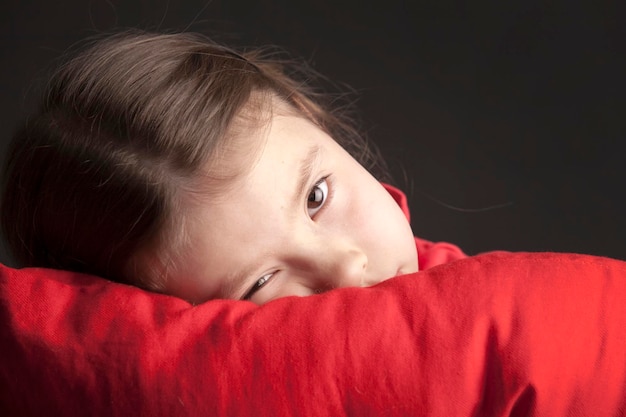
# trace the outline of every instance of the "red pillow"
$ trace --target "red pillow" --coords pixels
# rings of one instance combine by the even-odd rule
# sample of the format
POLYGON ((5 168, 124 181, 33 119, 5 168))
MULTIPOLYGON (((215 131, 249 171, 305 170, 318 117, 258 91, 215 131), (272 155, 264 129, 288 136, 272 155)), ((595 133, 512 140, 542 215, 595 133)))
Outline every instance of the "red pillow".
POLYGON ((40 269, 0 269, 0 414, 8 416, 131 416, 236 416, 384 416, 530 415, 553 416, 576 415, 614 416, 626 413, 626 263, 610 259, 578 255, 493 253, 452 262, 368 288, 344 288, 313 297, 280 299, 260 307, 247 302, 216 300, 194 307, 181 300, 74 273, 40 269))

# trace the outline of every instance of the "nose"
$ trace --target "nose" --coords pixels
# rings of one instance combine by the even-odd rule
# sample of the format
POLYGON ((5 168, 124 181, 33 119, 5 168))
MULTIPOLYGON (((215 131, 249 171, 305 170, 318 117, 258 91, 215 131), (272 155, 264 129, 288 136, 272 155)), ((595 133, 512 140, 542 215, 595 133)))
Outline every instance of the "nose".
POLYGON ((357 287, 364 286, 368 261, 366 254, 359 248, 344 241, 329 239, 314 245, 310 245, 298 255, 301 273, 307 280, 307 286, 317 292, 343 287, 357 287))
POLYGON ((329 288, 352 287, 364 286, 365 273, 367 266, 367 257, 362 251, 355 249, 351 249, 339 253, 335 253, 333 257, 328 260, 328 264, 326 268, 322 268, 319 278, 320 282, 329 288))

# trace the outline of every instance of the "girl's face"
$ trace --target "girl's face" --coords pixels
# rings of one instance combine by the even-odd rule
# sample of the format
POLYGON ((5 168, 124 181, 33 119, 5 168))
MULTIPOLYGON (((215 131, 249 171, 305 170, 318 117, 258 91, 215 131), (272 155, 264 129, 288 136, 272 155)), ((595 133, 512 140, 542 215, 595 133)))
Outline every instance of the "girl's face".
POLYGON ((214 298, 247 299, 259 304, 285 296, 307 296, 335 288, 370 286, 390 278, 418 270, 417 257, 412 231, 402 211, 381 184, 328 135, 309 121, 278 105, 267 127, 249 133, 246 140, 254 141, 249 147, 257 150, 259 142, 263 144, 257 159, 245 154, 228 162, 248 165, 243 175, 239 176, 224 194, 213 200, 198 204, 191 212, 188 233, 189 248, 174 270, 169 272, 165 292, 198 303, 214 298))

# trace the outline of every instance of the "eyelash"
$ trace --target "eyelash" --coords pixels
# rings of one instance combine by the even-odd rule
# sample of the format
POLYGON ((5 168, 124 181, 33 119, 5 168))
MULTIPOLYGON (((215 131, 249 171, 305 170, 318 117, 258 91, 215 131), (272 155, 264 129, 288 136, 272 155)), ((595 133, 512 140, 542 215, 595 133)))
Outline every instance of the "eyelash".
POLYGON ((248 300, 270 280, 275 273, 276 272, 272 272, 264 275, 258 279, 242 298, 244 300, 248 300))

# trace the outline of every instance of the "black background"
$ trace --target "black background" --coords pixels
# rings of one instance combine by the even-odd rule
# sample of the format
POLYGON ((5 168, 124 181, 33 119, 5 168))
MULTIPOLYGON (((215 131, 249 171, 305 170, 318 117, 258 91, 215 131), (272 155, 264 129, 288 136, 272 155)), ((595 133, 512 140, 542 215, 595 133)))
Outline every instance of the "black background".
MULTIPOLYGON (((338 82, 348 84, 358 92, 358 106, 368 134, 382 149, 398 183, 409 195, 415 234, 429 239, 455 242, 470 254, 491 250, 563 251, 596 254, 626 259, 626 205, 623 196, 625 178, 626 15, 622 1, 380 1, 375 2, 273 0, 241 1, 36 0, 5 2, 0 6, 1 32, 0 57, 0 152, 4 157, 6 145, 18 120, 27 114, 56 59, 75 42, 87 36, 120 27, 200 31, 237 46, 274 44, 310 61, 314 68, 338 82)), ((11 263, 4 252, 0 260, 11 263)))

